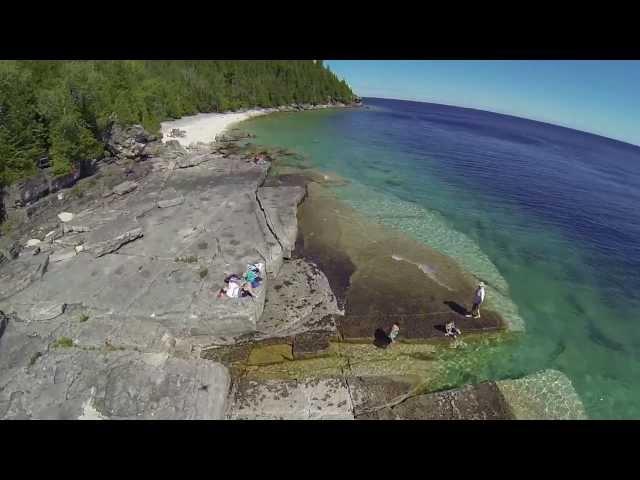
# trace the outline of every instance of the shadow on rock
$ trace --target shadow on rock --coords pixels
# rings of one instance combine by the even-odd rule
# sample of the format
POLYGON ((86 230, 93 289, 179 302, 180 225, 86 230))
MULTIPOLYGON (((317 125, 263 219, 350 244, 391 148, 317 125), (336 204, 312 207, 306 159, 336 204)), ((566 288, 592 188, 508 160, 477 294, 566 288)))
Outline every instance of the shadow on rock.
POLYGON ((376 347, 381 348, 386 348, 391 342, 391 341, 385 332, 382 328, 379 328, 375 330, 374 335, 374 341, 373 343, 376 347))
POLYGON ((448 306, 453 311, 459 314, 464 316, 470 313, 466 308, 456 302, 452 301, 445 301, 444 304, 448 306))

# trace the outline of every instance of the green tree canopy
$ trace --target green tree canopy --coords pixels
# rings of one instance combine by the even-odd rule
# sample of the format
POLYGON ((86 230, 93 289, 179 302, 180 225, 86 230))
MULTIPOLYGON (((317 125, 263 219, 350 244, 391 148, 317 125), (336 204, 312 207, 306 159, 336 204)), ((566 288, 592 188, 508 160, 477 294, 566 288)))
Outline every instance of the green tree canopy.
POLYGON ((38 157, 49 154, 56 174, 70 172, 80 160, 98 157, 103 152, 102 138, 111 121, 116 121, 124 125, 139 123, 152 132, 158 132, 162 121, 196 113, 233 110, 242 108, 279 106, 296 102, 318 104, 336 101, 351 102, 355 96, 349 87, 320 62, 306 61, 0 61, 0 184, 6 184, 34 174, 38 157))

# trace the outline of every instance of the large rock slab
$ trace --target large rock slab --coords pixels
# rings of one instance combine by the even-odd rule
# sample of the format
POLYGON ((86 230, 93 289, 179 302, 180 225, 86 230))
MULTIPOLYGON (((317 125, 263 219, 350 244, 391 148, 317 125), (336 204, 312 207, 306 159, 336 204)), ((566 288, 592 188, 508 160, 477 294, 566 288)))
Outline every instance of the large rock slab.
POLYGON ((46 272, 49 264, 49 255, 44 253, 36 256, 30 255, 22 257, 6 264, 0 271, 0 301, 8 298, 14 295, 28 287, 34 282, 41 279, 46 272))
MULTIPOLYGON (((121 174, 106 175, 100 181, 97 195, 86 194, 82 202, 67 194, 63 203, 43 208, 34 217, 33 230, 44 234, 58 225, 57 212, 74 212, 74 216, 43 242, 57 261, 42 269, 43 253, 21 257, 0 266, 0 309, 17 314, 23 320, 17 323, 21 335, 3 336, 3 343, 11 347, 5 354, 0 374, 11 365, 27 368, 32 359, 44 354, 52 343, 62 337, 70 339, 74 349, 97 351, 108 345, 139 352, 165 352, 186 357, 195 356, 200 346, 233 344, 241 337, 255 332, 263 311, 268 286, 279 270, 283 259, 282 249, 268 225, 255 193, 267 174, 267 167, 252 165, 233 155, 190 168, 173 170, 154 167, 166 159, 142 163, 154 166, 143 177, 127 172, 127 179, 138 183, 134 194, 102 198, 101 192, 110 191, 125 179, 121 174), (234 299, 215 297, 228 273, 242 274, 250 263, 263 263, 262 282, 254 297, 234 299), (14 282, 21 275, 24 281, 14 282)), ((96 406, 99 415, 112 416, 96 406)), ((30 232, 22 240, 39 237, 30 232)), ((87 369, 98 368, 89 361, 87 369)), ((317 298, 330 298, 324 293, 317 298)))
POLYGON ((316 266, 302 259, 285 262, 281 268, 278 277, 270 282, 267 291, 267 302, 263 314, 258 323, 256 337, 258 339, 279 336, 289 336, 312 331, 333 334, 337 333, 334 316, 342 313, 339 309, 326 277, 316 266))
POLYGON ((383 409, 394 406, 409 398, 415 390, 417 386, 416 380, 411 377, 400 376, 396 377, 386 376, 364 376, 360 377, 349 377, 347 380, 350 390, 356 416, 361 416, 370 413, 374 413, 383 409))
POLYGON ((347 386, 344 379, 335 378, 327 379, 312 379, 300 381, 290 380, 273 380, 257 381, 240 379, 234 387, 231 396, 227 418, 232 419, 252 419, 275 420, 285 419, 308 420, 339 420, 353 419, 353 407, 347 386))
POLYGON ((127 127, 123 127, 117 124, 113 124, 105 134, 106 148, 116 157, 122 159, 131 159, 143 157, 146 144, 154 140, 153 136, 147 133, 141 125, 134 125, 127 127))
POLYGON ((144 353, 117 351, 86 351, 75 348, 54 347, 50 352, 34 358, 32 365, 0 376, 0 419, 222 419, 224 414, 229 383, 229 376, 225 366, 205 360, 172 358, 163 353, 144 353))
POLYGON ((291 186, 289 187, 263 187, 258 190, 257 197, 265 214, 269 226, 279 241, 283 251, 284 258, 290 258, 295 246, 298 231, 297 214, 297 208, 306 194, 306 188, 297 186, 291 186))

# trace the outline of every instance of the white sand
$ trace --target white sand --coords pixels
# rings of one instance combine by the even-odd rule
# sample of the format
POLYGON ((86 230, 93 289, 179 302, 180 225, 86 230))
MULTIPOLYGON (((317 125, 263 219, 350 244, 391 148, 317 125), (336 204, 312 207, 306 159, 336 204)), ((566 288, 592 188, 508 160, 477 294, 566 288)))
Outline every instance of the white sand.
POLYGON ((214 141, 216 136, 228 128, 233 124, 253 117, 270 113, 274 111, 273 109, 253 109, 245 112, 237 113, 203 113, 191 116, 183 117, 177 120, 160 123, 163 136, 162 141, 177 140, 181 145, 186 147, 200 142, 205 143, 209 143, 214 141), (172 137, 168 134, 175 128, 182 130, 186 132, 185 137, 172 137))

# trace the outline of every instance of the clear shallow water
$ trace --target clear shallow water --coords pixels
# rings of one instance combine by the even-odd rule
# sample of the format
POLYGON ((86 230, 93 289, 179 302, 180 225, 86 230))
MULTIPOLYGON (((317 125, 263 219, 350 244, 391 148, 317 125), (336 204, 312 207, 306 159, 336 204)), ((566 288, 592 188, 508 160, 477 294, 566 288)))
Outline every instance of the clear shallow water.
POLYGON ((421 103, 375 99, 365 100, 370 109, 349 109, 272 115, 246 121, 241 127, 256 134, 258 143, 289 148, 309 157, 314 167, 339 174, 353 182, 335 193, 368 217, 402 231, 454 258, 473 274, 488 281, 490 299, 516 323, 523 319, 527 329, 524 338, 497 358, 491 358, 476 375, 478 379, 518 376, 545 368, 555 368, 568 374, 592 418, 640 418, 640 237, 640 148, 573 130, 492 113, 421 103))

